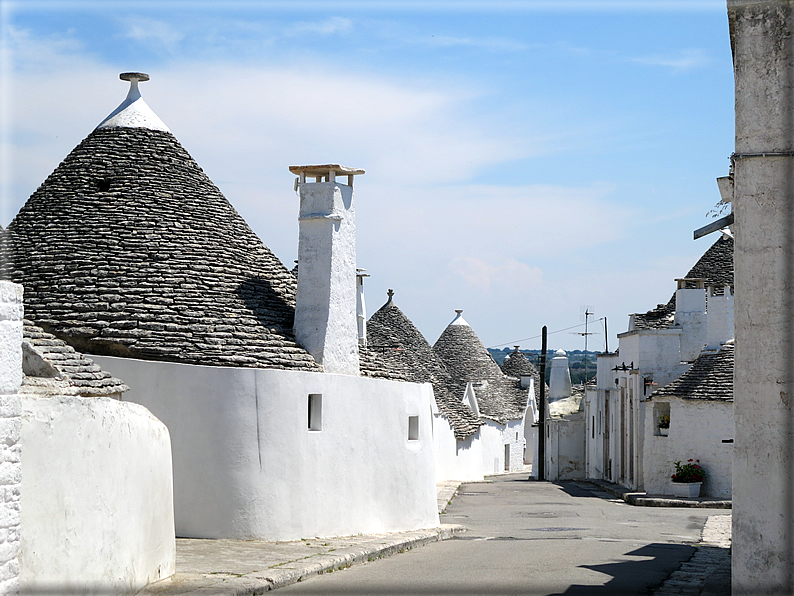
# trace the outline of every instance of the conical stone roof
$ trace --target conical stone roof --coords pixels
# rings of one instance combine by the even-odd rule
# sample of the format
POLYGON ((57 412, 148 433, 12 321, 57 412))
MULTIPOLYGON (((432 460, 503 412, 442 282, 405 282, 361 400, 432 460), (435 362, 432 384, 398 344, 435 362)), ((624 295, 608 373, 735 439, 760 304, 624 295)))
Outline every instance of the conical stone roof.
POLYGON ((419 383, 430 382, 433 387, 435 399, 440 413, 446 417, 452 427, 457 439, 463 439, 475 433, 482 423, 456 394, 456 384, 434 351, 421 333, 389 297, 388 302, 372 315, 367 324, 367 341, 369 349, 378 353, 382 360, 403 372, 407 380, 419 383))
POLYGON ((259 239, 169 130, 147 128, 151 119, 138 119, 128 126, 100 126, 81 142, 31 196, 4 233, 8 260, 4 267, 4 277, 25 285, 25 316, 82 352, 208 365, 224 365, 321 370, 312 357, 295 342, 292 332, 296 279, 259 239))
POLYGON ((519 379, 523 376, 530 376, 534 381, 534 396, 537 407, 540 394, 540 376, 539 372, 532 362, 517 348, 513 352, 507 355, 501 366, 501 370, 505 375, 519 379))
POLYGON ((528 398, 528 391, 521 389, 518 381, 505 376, 473 330, 459 313, 457 317, 444 331, 432 348, 446 367, 456 384, 456 392, 462 399, 467 382, 473 382, 481 415, 503 424, 509 421, 523 418, 528 398))

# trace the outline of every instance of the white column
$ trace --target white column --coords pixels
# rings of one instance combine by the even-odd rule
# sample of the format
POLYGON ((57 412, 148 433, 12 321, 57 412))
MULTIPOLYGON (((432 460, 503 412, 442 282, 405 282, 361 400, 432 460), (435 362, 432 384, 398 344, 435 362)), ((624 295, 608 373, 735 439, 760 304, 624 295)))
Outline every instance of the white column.
POLYGON ((734 387, 735 436, 733 474, 732 594, 794 594, 794 557, 792 551, 794 504, 792 469, 792 411, 794 407, 792 319, 792 261, 794 257, 792 229, 794 202, 794 168, 792 124, 794 81, 794 6, 790 0, 728 0, 728 11, 734 57, 736 122, 734 215, 735 249, 735 325, 736 337, 734 387))

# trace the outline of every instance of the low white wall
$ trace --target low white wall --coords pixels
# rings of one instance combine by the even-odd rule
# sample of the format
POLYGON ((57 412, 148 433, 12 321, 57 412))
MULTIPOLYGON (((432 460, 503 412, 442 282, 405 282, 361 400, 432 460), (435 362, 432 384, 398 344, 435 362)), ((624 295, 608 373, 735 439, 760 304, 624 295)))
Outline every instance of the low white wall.
POLYGON ((489 420, 473 435, 462 441, 456 440, 445 418, 436 414, 434 433, 437 480, 481 481, 485 476, 523 470, 524 461, 524 426, 521 420, 508 421, 505 426, 489 420), (509 445, 509 468, 505 468, 505 445, 509 445))
POLYGON ((22 401, 22 461, 23 475, 21 529, 20 580, 24 591, 34 593, 134 593, 149 582, 170 576, 175 572, 175 553, 170 444, 167 428, 143 407, 106 398, 55 397, 37 398, 25 396, 22 401))
POLYGON ((719 401, 691 400, 664 397, 647 402, 645 419, 644 470, 645 491, 649 494, 672 494, 672 482, 670 477, 674 472, 674 462, 679 461, 686 463, 688 459, 699 460, 708 474, 701 488, 701 496, 731 499, 733 444, 721 441, 734 438, 734 419, 733 404, 719 401), (670 420, 669 436, 660 436, 656 427, 656 417, 653 412, 656 402, 670 404, 670 420))
POLYGON ((124 398, 145 405, 168 426, 171 435, 174 464, 174 502, 177 535, 182 537, 287 540, 309 537, 397 531, 438 526, 432 430, 432 391, 431 386, 343 375, 243 368, 211 367, 96 356, 97 363, 132 387, 124 398), (322 394, 322 431, 308 429, 308 394, 322 394), (410 416, 419 417, 419 440, 408 440, 410 416))
POLYGON ((447 419, 440 414, 434 414, 434 436, 436 476, 437 482, 449 480, 469 481, 467 482, 482 481, 486 472, 483 467, 482 442, 480 438, 480 430, 463 440, 456 439, 447 419))

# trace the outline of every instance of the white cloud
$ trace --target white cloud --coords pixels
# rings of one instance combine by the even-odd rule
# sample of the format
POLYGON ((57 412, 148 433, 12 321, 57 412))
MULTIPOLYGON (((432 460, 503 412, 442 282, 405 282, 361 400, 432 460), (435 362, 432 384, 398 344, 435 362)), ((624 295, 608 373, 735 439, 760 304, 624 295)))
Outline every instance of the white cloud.
POLYGON ((353 28, 353 24, 351 19, 340 17, 332 17, 323 21, 311 22, 299 22, 294 24, 288 28, 285 33, 288 35, 297 35, 314 33, 324 35, 330 35, 340 33, 349 33, 353 28))
POLYGON ((474 47, 496 51, 519 51, 527 49, 528 45, 511 39, 498 37, 476 38, 466 37, 466 38, 446 36, 431 36, 431 37, 420 40, 423 44, 440 47, 474 47))
MULTIPOLYGON (((146 100, 260 236, 285 263, 295 258, 297 239, 297 203, 288 166, 304 163, 339 162, 368 170, 356 183, 360 265, 371 270, 369 303, 378 305, 387 287, 394 287, 405 311, 431 340, 452 317, 452 308, 467 308, 485 342, 512 340, 501 329, 515 329, 519 338, 544 323, 534 314, 516 320, 516 307, 555 316, 572 298, 576 303, 571 317, 578 317, 578 304, 594 302, 572 294, 579 271, 560 282, 559 274, 582 254, 623 237, 638 213, 612 203, 612 185, 474 184, 470 181, 485 169, 548 151, 548 141, 529 136, 525 124, 509 117, 506 124, 482 107, 485 92, 468 81, 428 81, 355 71, 343 76, 315 64, 255 65, 184 60, 150 71, 151 81, 140 87, 146 100)), ((125 98, 127 85, 118 80, 118 70, 89 57, 76 43, 61 39, 37 39, 22 33, 16 41, 11 144, 15 179, 5 185, 6 216, 10 218, 64 156, 125 98)))
POLYGON ((169 52, 173 52, 184 38, 184 34, 168 23, 154 19, 136 16, 124 18, 127 29, 125 36, 131 39, 142 42, 152 42, 157 46, 164 48, 169 52))
POLYGON ((449 266, 454 274, 463 278, 467 284, 483 292, 490 293, 495 287, 502 291, 513 288, 530 292, 539 286, 542 278, 542 272, 539 268, 530 266, 511 258, 505 259, 495 265, 474 257, 468 256, 464 257, 455 257, 449 266))
POLYGON ((630 61, 645 65, 666 67, 676 72, 683 72, 705 67, 711 64, 711 59, 705 51, 701 49, 688 49, 679 51, 676 55, 656 55, 631 58, 630 61))

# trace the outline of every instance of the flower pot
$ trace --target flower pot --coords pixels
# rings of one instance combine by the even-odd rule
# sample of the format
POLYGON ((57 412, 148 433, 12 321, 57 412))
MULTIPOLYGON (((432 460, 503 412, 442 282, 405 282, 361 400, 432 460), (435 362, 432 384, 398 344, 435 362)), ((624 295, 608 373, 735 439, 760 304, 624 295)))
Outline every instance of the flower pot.
POLYGON ((687 483, 673 482, 672 487, 674 496, 686 498, 694 498, 699 496, 701 486, 703 482, 695 482, 687 483))
POLYGON ((660 435, 663 436, 668 436, 669 434, 669 428, 661 428, 660 426, 659 431, 660 435))

